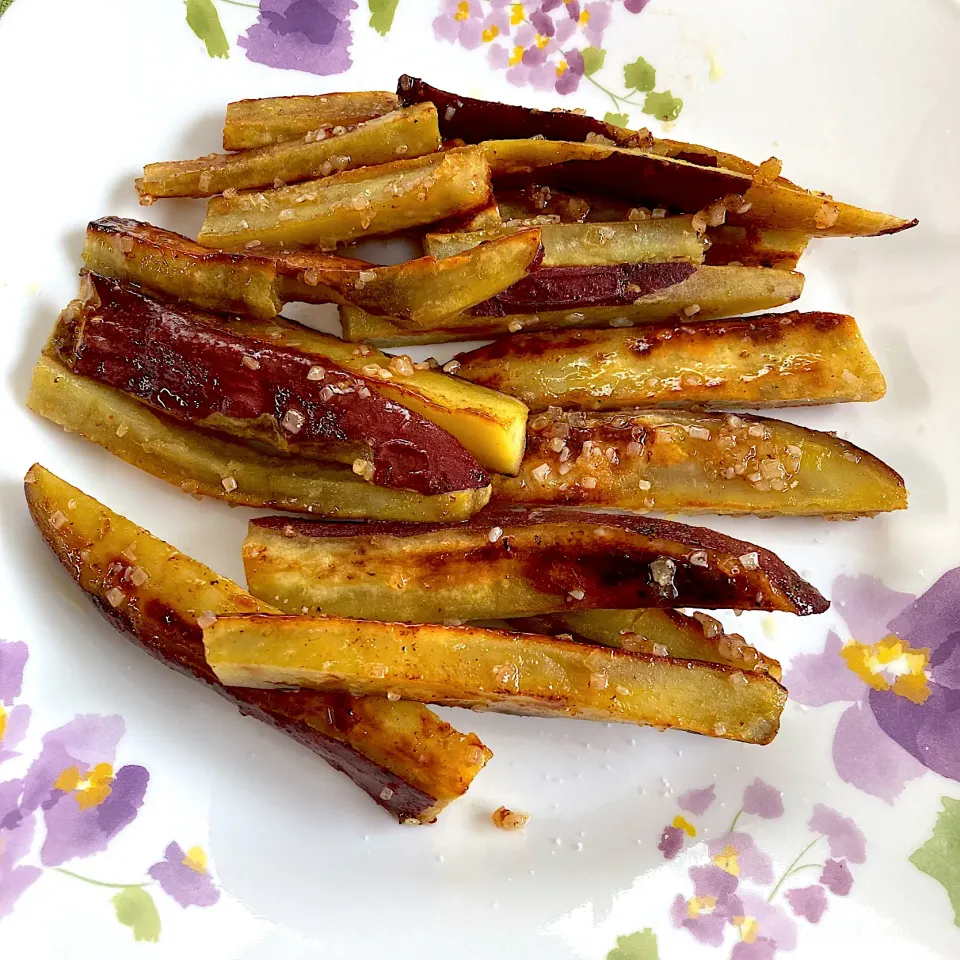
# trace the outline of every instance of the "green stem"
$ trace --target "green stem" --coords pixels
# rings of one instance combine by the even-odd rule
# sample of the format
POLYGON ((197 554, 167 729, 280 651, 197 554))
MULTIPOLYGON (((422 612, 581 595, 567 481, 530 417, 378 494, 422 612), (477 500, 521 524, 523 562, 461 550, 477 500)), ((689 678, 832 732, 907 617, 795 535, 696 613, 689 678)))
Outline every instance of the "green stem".
POLYGON ((739 819, 744 812, 743 808, 740 808, 735 815, 729 827, 727 832, 733 832, 737 824, 739 819))
POLYGON ((153 881, 148 881, 140 883, 123 884, 119 883, 112 883, 96 880, 82 875, 61 867, 55 867, 55 871, 73 878, 97 886, 114 889, 124 889, 149 886, 153 881))
POLYGON ((222 2, 237 6, 253 9, 259 10, 259 4, 242 2, 242 0, 219 0, 222 2))
POLYGON ((591 76, 587 76, 587 80, 590 82, 604 93, 611 99, 615 107, 620 108, 620 98, 615 94, 591 76))
MULTIPOLYGON (((786 880, 795 870, 799 862, 812 847, 822 838, 818 835, 802 850, 782 875, 773 888, 767 899, 767 903, 771 902, 786 880)), ((814 865, 805 865, 809 867, 814 865)))

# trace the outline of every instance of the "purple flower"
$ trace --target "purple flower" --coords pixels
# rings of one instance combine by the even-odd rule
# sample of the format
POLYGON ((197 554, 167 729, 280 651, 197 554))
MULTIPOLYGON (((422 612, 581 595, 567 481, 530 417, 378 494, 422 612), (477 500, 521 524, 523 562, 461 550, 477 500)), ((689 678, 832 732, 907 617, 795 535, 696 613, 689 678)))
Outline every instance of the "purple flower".
POLYGON ((846 861, 842 860, 828 859, 825 863, 819 879, 820 883, 826 886, 835 896, 847 896, 852 888, 853 878, 846 861))
POLYGON ((852 820, 844 817, 837 811, 822 804, 815 804, 808 826, 813 831, 824 835, 827 839, 831 855, 835 858, 841 858, 854 863, 863 863, 865 859, 865 839, 862 833, 852 820))
POLYGON ((642 12, 650 1, 651 0, 625 0, 625 8, 628 12, 636 14, 642 12))
MULTIPOLYGON (((596 0, 585 4, 577 0, 544 0, 538 3, 533 0, 520 4, 509 3, 504 0, 442 0, 440 13, 433 21, 434 34, 439 39, 472 50, 488 45, 487 60, 493 68, 506 71, 508 81, 515 85, 527 85, 539 90, 551 90, 566 96, 577 90, 584 75, 582 51, 587 47, 601 47, 604 35, 610 23, 614 0, 596 0)), ((646 4, 625 0, 624 9, 638 14, 646 4)))
POLYGON ((671 918, 674 926, 686 929, 699 941, 714 946, 721 946, 726 924, 743 913, 742 901, 736 896, 738 878, 713 864, 690 867, 689 874, 694 883, 694 894, 689 900, 678 894, 671 906, 671 918))
POLYGON ((876 579, 839 577, 832 594, 851 634, 845 645, 835 633, 828 635, 823 654, 796 657, 788 679, 793 698, 814 707, 839 701, 851 704, 841 717, 834 736, 833 757, 839 776, 859 789, 892 803, 910 780, 922 775, 925 767, 954 780, 960 780, 960 567, 948 572, 918 599, 889 589, 876 579))
POLYGON ((742 941, 735 944, 731 953, 731 960, 774 960, 776 954, 777 946, 773 941, 761 937, 751 942, 742 941))
POLYGON ((774 875, 773 862, 756 844, 752 836, 741 831, 723 834, 710 840, 707 845, 707 849, 713 863, 742 880, 750 880, 760 885, 772 883, 774 875))
POLYGON ((19 805, 23 786, 22 780, 12 780, 0 784, 0 918, 10 913, 17 899, 43 873, 39 867, 20 865, 19 861, 29 853, 32 845, 35 822, 35 814, 22 812, 19 805))
MULTIPOLYGON (((774 903, 769 903, 766 898, 757 894, 748 892, 742 895, 742 914, 733 918, 734 925, 737 926, 742 939, 749 944, 763 940, 773 944, 778 950, 789 951, 796 948, 796 924, 782 908, 774 903)), ((759 952, 758 956, 766 955, 759 952)))
POLYGON ((705 813, 715 800, 715 784, 706 788, 689 790, 678 798, 678 804, 680 808, 693 814, 699 816, 705 813))
POLYGON ((28 655, 26 644, 19 642, 0 641, 0 763, 18 755, 14 749, 24 737, 29 722, 30 708, 24 704, 12 706, 14 701, 20 694, 24 669, 28 655))
POLYGON ((786 892, 785 898, 796 916, 802 917, 811 923, 815 924, 819 922, 827 908, 827 898, 823 887, 817 883, 808 887, 792 889, 786 892))
POLYGON ((664 829, 657 847, 662 853, 665 860, 672 860, 678 855, 683 846, 684 831, 676 826, 667 826, 664 829))
POLYGON ((248 59, 273 67, 298 70, 326 76, 344 72, 353 64, 349 53, 353 37, 349 21, 351 12, 358 7, 355 0, 260 0, 260 14, 258 20, 237 43, 245 49, 248 59))
POLYGON ((214 884, 207 867, 207 857, 201 848, 195 847, 186 852, 175 842, 171 842, 165 850, 163 860, 151 866, 148 872, 150 876, 159 882, 162 889, 183 907, 194 905, 203 907, 213 905, 219 900, 220 892, 214 884))
POLYGON ((765 819, 772 819, 780 817, 784 811, 781 792, 759 779, 755 779, 752 783, 745 788, 743 796, 743 812, 750 814, 755 814, 765 819))
POLYGON ((128 765, 114 771, 116 748, 124 730, 123 719, 117 716, 83 715, 44 736, 40 755, 32 763, 24 779, 22 806, 24 811, 42 810, 47 832, 41 851, 40 861, 47 866, 55 866, 75 857, 84 857, 105 849, 111 839, 133 820, 143 801, 150 774, 141 766, 128 765))

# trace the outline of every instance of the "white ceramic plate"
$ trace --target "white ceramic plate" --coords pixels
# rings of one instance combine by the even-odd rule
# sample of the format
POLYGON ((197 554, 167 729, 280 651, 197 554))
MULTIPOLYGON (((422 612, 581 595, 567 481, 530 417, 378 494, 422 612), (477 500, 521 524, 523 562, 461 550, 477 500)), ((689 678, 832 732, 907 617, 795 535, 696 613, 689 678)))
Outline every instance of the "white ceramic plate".
MULTIPOLYGON (((470 958, 613 960, 798 957, 953 958, 960 950, 960 537, 956 273, 960 260, 958 6, 948 0, 806 0, 671 0, 508 4, 491 0, 370 0, 372 11, 349 0, 263 0, 263 11, 226 0, 188 0, 189 17, 223 58, 208 57, 179 0, 0 0, 2 423, 2 619, 7 643, 0 651, 0 955, 21 957, 470 958), (101 214, 141 215, 131 182, 144 162, 216 151, 225 102, 245 97, 392 86, 405 70, 467 94, 628 114, 630 123, 662 126, 642 113, 645 93, 625 96, 625 82, 650 79, 640 57, 656 69, 655 90, 684 101, 674 134, 760 160, 775 153, 792 179, 863 205, 921 219, 918 230, 883 239, 820 241, 802 263, 809 282, 800 306, 853 312, 888 376, 889 394, 880 403, 787 413, 790 418, 852 438, 901 470, 913 496, 909 512, 859 523, 710 519, 711 525, 773 548, 835 600, 832 612, 814 619, 745 615, 736 628, 784 661, 792 695, 777 742, 765 748, 607 725, 443 712, 490 744, 497 756, 465 797, 430 827, 402 830, 339 773, 146 657, 103 623, 47 552, 22 506, 21 477, 34 459, 227 575, 238 578, 246 512, 192 499, 29 415, 23 407, 31 367, 58 311, 74 293, 84 225, 101 214), (488 816, 500 804, 527 810, 533 819, 521 834, 497 832, 488 816)), ((167 201, 149 210, 155 222, 189 233, 199 226, 203 204, 167 201)))

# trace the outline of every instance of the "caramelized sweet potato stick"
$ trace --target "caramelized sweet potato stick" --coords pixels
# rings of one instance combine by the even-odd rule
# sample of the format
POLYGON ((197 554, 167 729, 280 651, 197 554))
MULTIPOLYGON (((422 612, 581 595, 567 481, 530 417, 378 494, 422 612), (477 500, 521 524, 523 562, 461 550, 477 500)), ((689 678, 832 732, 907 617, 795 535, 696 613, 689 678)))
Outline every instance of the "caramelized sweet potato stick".
POLYGON ((403 822, 431 822, 447 804, 461 796, 492 754, 473 734, 461 734, 421 705, 330 693, 229 690, 219 683, 204 656, 201 627, 223 615, 247 612, 270 613, 272 609, 197 561, 186 556, 36 464, 26 475, 25 490, 29 510, 45 541, 82 590, 111 623, 152 656, 181 673, 202 681, 241 710, 303 744, 349 777, 375 801, 403 822))
POLYGON ((753 267, 710 267, 678 262, 581 267, 546 267, 536 270, 510 288, 463 313, 453 315, 427 327, 407 319, 378 317, 353 307, 344 307, 341 312, 345 339, 384 346, 491 338, 521 331, 578 328, 626 327, 677 318, 691 323, 760 310, 789 303, 800 297, 804 282, 803 274, 753 267))
POLYGON ((329 250, 339 244, 364 237, 388 234, 474 211, 491 202, 489 168, 479 147, 465 147, 421 157, 347 171, 325 178, 286 187, 211 199, 198 239, 201 245, 225 249, 296 248, 315 245, 329 250))
POLYGON ((379 117, 327 136, 325 132, 312 130, 301 138, 231 154, 206 156, 193 160, 152 163, 144 166, 144 176, 135 182, 142 202, 146 204, 163 197, 209 197, 226 192, 292 183, 324 177, 345 170, 393 161, 401 157, 411 159, 438 151, 441 146, 435 107, 423 104, 379 117))
POLYGON ((509 177, 529 178, 534 172, 539 183, 591 192, 609 193, 636 206, 654 206, 694 214, 731 197, 728 222, 741 225, 750 224, 803 232, 817 236, 872 236, 893 233, 915 226, 916 222, 866 210, 777 182, 769 183, 729 169, 707 167, 646 151, 587 143, 576 143, 545 140, 489 140, 482 145, 495 178, 510 186, 509 177))
POLYGON ((763 744, 775 737, 787 693, 772 677, 720 665, 626 652, 535 635, 479 628, 369 622, 339 618, 273 617, 253 614, 220 618, 203 632, 208 662, 223 684, 255 688, 296 685, 317 690, 341 690, 477 709, 542 716, 557 716, 673 727, 707 735, 763 744))
MULTIPOLYGON (((637 222, 624 221, 605 223, 548 223, 539 225, 544 251, 542 267, 565 266, 592 266, 673 261, 685 261, 697 264, 703 262, 707 241, 693 229, 691 217, 673 217, 637 222)), ((521 222, 481 231, 450 233, 427 233, 424 239, 425 252, 436 257, 453 256, 474 248, 481 243, 529 228, 521 222)))
POLYGON ((494 501, 503 504, 584 506, 684 514, 702 513, 816 516, 852 518, 907 508, 907 494, 902 478, 881 460, 833 434, 812 430, 782 421, 757 417, 675 411, 587 413, 551 411, 535 416, 529 424, 527 450, 519 476, 494 478, 494 501))
POLYGON ((290 253, 277 256, 279 295, 284 301, 329 302, 356 306, 370 313, 397 318, 418 325, 437 324, 502 292, 524 278, 541 257, 540 230, 528 229, 492 239, 455 256, 440 258, 428 256, 389 266, 356 266, 345 260, 311 252, 290 253))
POLYGON ((722 664, 744 670, 768 674, 777 681, 781 680, 782 672, 780 662, 766 656, 745 642, 739 634, 725 634, 718 620, 703 613, 687 616, 675 610, 650 608, 635 610, 593 610, 551 614, 510 620, 511 626, 522 631, 544 634, 568 634, 566 638, 635 652, 722 664))
POLYGON ((457 356, 460 377, 520 398, 534 411, 553 406, 586 410, 614 410, 624 408, 702 407, 716 409, 736 407, 772 407, 881 399, 885 392, 885 380, 851 316, 825 313, 782 313, 707 324, 647 326, 641 329, 520 334, 457 356))
POLYGON ((524 276, 541 255, 538 229, 511 233, 474 246, 460 255, 439 260, 428 256, 389 266, 379 266, 348 258, 310 251, 282 254, 231 253, 210 250, 181 235, 133 220, 109 217, 89 223, 83 257, 90 271, 134 283, 166 297, 218 312, 243 312, 261 318, 276 317, 283 303, 292 301, 353 304, 368 311, 436 323, 503 291, 524 276))
POLYGON ((74 301, 61 315, 46 352, 72 371, 123 391, 173 418, 248 441, 259 441, 280 452, 351 463, 360 475, 376 483, 429 495, 485 487, 489 481, 479 464, 452 436, 424 418, 370 390, 365 381, 332 364, 289 345, 249 335, 240 321, 153 300, 133 285, 87 273, 82 285, 83 300, 74 301))
POLYGON ((350 126, 396 111, 400 105, 396 94, 385 91, 334 93, 317 96, 294 96, 243 100, 229 103, 227 107, 223 138, 224 150, 243 150, 304 137, 308 132, 321 130, 332 135, 334 128, 350 126))
POLYGON ((237 505, 284 510, 344 520, 383 519, 414 521, 462 520, 481 509, 489 499, 489 487, 428 496, 369 484, 347 467, 292 457, 273 456, 190 427, 151 411, 147 406, 121 392, 75 374, 48 357, 41 357, 34 370, 27 406, 37 414, 98 445, 128 463, 195 496, 209 496, 237 505))
POLYGON ((285 611, 415 622, 487 620, 587 609, 653 607, 688 607, 780 610, 803 615, 824 611, 828 605, 821 595, 770 551, 703 528, 648 518, 551 509, 488 510, 461 525, 374 523, 354 525, 269 518, 252 520, 243 552, 247 581, 254 595, 269 599, 285 611))
POLYGON ((457 137, 467 143, 475 143, 487 140, 542 138, 549 140, 576 141, 641 148, 665 156, 674 157, 709 167, 718 166, 753 176, 759 166, 734 155, 695 144, 652 137, 649 130, 634 131, 572 111, 558 110, 543 111, 532 108, 460 96, 436 88, 419 79, 405 75, 400 77, 397 91, 401 103, 408 105, 421 102, 433 102, 441 115, 441 130, 446 139, 457 137))

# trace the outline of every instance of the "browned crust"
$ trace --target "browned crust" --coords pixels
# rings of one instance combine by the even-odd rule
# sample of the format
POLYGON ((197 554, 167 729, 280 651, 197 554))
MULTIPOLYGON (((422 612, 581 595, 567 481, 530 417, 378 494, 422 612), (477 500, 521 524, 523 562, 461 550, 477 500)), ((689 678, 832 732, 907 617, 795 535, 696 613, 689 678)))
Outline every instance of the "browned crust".
POLYGON ((375 484, 433 494, 485 487, 489 480, 475 459, 449 434, 426 419, 368 389, 366 382, 319 357, 232 330, 228 318, 158 301, 146 296, 136 285, 88 274, 96 300, 61 316, 52 346, 58 360, 74 372, 118 389, 178 419, 202 426, 242 433, 245 439, 260 439, 285 452, 322 457, 330 451, 350 457, 352 444, 369 453, 375 484), (282 424, 291 409, 303 419, 298 431, 292 432, 282 424), (323 370, 322 380, 308 378, 310 369, 323 370))
MULTIPOLYGON (((756 552, 759 569, 784 603, 772 603, 757 581, 742 569, 736 574, 703 568, 681 559, 676 561, 675 596, 647 604, 653 606, 698 606, 720 608, 737 598, 734 605, 747 609, 782 609, 801 615, 820 613, 829 608, 828 601, 775 554, 754 544, 732 538, 713 530, 650 517, 606 514, 547 507, 515 510, 499 508, 487 509, 460 524, 374 521, 362 524, 346 524, 275 517, 252 519, 251 526, 283 531, 288 535, 316 538, 374 537, 413 537, 448 530, 480 533, 474 559, 480 563, 488 552, 491 557, 510 549, 511 530, 551 526, 574 528, 617 530, 655 542, 677 545, 675 552, 702 550, 733 559, 756 552), (496 526, 502 529, 502 537, 492 544, 487 533, 496 526)), ((586 563, 566 555, 553 555, 546 538, 542 548, 532 560, 537 570, 530 569, 530 580, 549 581, 549 589, 556 589, 572 565, 577 567, 576 587, 591 579, 582 589, 591 596, 586 604, 593 608, 623 606, 615 601, 603 603, 610 590, 624 583, 626 566, 635 565, 640 551, 628 544, 605 537, 601 545, 595 536, 582 550, 596 550, 586 563)), ((654 543, 651 560, 659 554, 654 543)))

